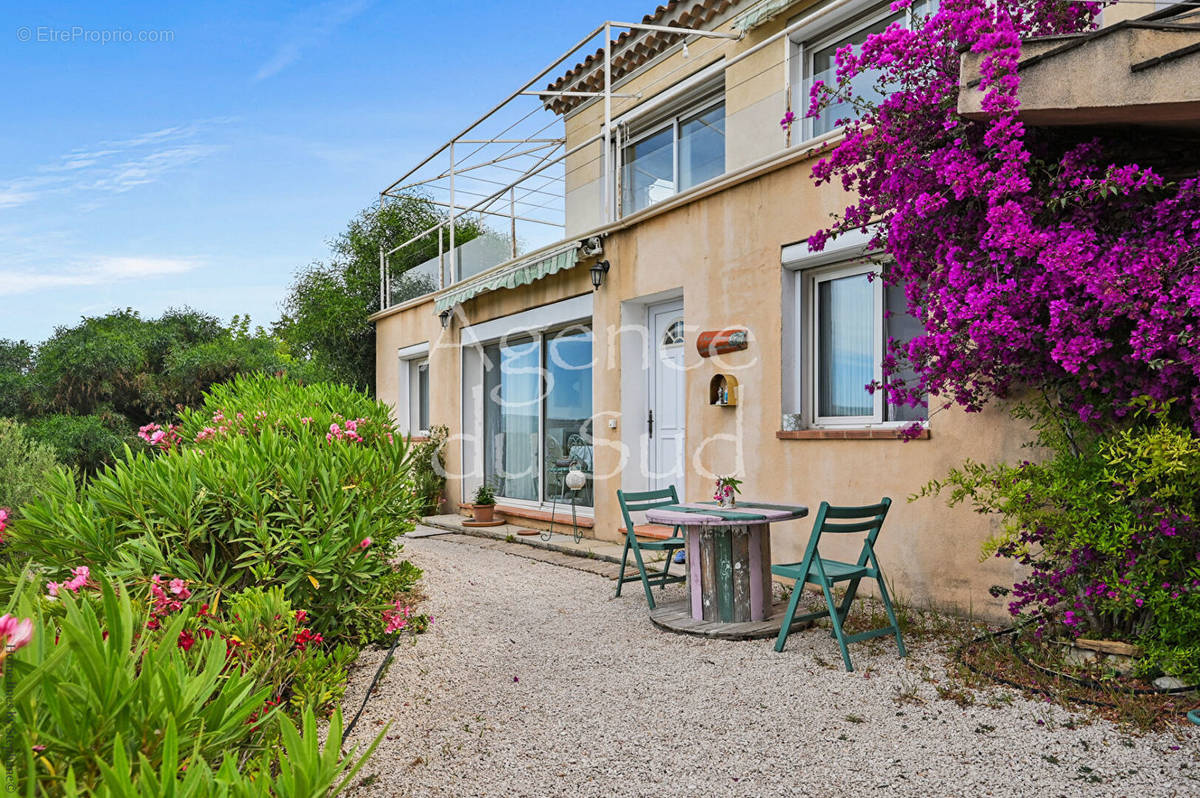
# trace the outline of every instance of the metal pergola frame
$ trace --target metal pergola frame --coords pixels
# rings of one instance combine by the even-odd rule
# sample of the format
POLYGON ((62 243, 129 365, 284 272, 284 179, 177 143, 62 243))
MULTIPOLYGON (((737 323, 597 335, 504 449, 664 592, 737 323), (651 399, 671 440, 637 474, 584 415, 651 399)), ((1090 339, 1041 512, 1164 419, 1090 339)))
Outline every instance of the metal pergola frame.
POLYGON ((520 221, 564 229, 565 223, 536 218, 528 209, 554 212, 558 209, 526 200, 534 193, 557 198, 563 195, 545 191, 546 187, 565 178, 545 172, 600 140, 603 150, 602 202, 604 223, 613 222, 615 182, 612 172, 613 144, 612 99, 639 99, 641 94, 613 93, 612 59, 614 46, 613 30, 671 33, 701 39, 739 39, 745 34, 692 29, 680 26, 608 21, 599 25, 518 88, 380 192, 380 207, 390 198, 400 199, 405 191, 423 189, 448 192, 448 199, 431 199, 432 204, 449 210, 447 218, 388 251, 380 246, 380 309, 389 307, 391 289, 390 256, 436 232, 439 239, 438 289, 446 287, 443 261, 447 253, 445 229, 448 233, 449 273, 453 282, 458 272, 455 236, 457 219, 472 213, 509 219, 513 258, 517 253, 516 223, 520 221), (565 137, 544 137, 539 135, 557 119, 529 136, 510 136, 515 128, 535 113, 547 109, 550 96, 603 100, 603 123, 599 133, 567 150, 565 137), (531 88, 599 36, 603 36, 602 61, 591 69, 603 71, 603 91, 535 90, 531 88), (536 96, 544 103, 491 137, 468 137, 519 97, 536 96), (449 165, 429 178, 414 177, 425 167, 445 153, 449 165), (516 173, 510 180, 468 174, 489 167, 516 173), (495 145, 509 145, 509 149, 478 163, 469 162, 473 156, 495 145), (465 189, 460 182, 466 179, 497 186, 491 194, 465 189), (522 184, 539 175, 548 182, 532 188, 522 184), (518 169, 517 162, 531 157, 535 162, 518 169), (459 199, 463 194, 478 200, 468 205, 459 199), (508 211, 494 208, 507 198, 508 211), (464 157, 461 145, 474 146, 464 157))
MULTIPOLYGON (((451 274, 456 275, 454 236, 455 219, 465 214, 476 213, 509 218, 512 226, 515 258, 515 224, 517 220, 558 227, 565 225, 516 214, 515 206, 534 191, 515 197, 516 190, 523 182, 539 175, 550 181, 536 189, 540 190, 560 178, 542 173, 597 141, 603 141, 603 179, 604 227, 615 222, 615 176, 612 166, 614 134, 612 99, 639 99, 641 94, 615 94, 612 89, 613 29, 650 31, 682 34, 685 48, 689 38, 740 40, 746 33, 708 31, 677 26, 607 21, 594 29, 513 92, 380 192, 380 202, 400 197, 400 190, 429 186, 439 179, 449 180, 449 200, 434 203, 451 211, 448 218, 389 251, 380 248, 380 275, 381 309, 387 308, 390 286, 387 257, 434 232, 439 234, 439 266, 444 255, 444 229, 449 228, 451 274), (517 98, 530 95, 544 98, 556 96, 603 100, 604 117, 601 132, 567 150, 565 138, 537 138, 545 127, 530 136, 503 138, 534 112, 546 109, 546 103, 489 138, 466 137, 517 98), (603 69, 603 90, 595 92, 553 91, 530 91, 531 87, 602 33, 604 39, 601 64, 590 69, 603 69), (486 166, 513 172, 519 176, 503 183, 497 190, 464 209, 457 204, 455 177, 486 166), (534 145, 522 152, 507 151, 480 164, 466 163, 480 148, 505 143, 512 148, 534 145), (444 152, 449 154, 449 166, 434 177, 404 183, 444 152), (477 148, 456 162, 456 145, 470 144, 477 148), (511 195, 508 214, 491 208, 507 194, 511 195), (522 170, 509 165, 520 158, 536 158, 535 163, 522 170)), ((816 25, 862 0, 832 0, 818 8, 808 11, 777 32, 723 60, 724 70, 772 46, 783 43, 782 60, 786 90, 790 92, 790 66, 793 34, 816 25)), ((439 288, 443 288, 445 269, 439 268, 439 288)))

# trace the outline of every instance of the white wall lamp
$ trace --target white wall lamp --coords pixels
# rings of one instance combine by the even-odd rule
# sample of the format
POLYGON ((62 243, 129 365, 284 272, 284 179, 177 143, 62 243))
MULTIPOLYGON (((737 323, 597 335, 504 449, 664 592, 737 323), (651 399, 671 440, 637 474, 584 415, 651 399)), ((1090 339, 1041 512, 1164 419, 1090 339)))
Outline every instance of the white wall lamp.
POLYGON ((448 308, 439 313, 442 329, 448 329, 452 315, 452 310, 448 308))

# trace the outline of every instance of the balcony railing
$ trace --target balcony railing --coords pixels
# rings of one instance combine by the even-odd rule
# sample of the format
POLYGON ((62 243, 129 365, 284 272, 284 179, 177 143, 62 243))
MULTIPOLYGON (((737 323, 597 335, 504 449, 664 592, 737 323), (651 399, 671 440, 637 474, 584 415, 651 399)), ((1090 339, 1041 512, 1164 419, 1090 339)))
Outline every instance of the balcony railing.
POLYGON ((654 37, 666 44, 703 38, 734 39, 741 34, 696 30, 684 26, 610 22, 600 25, 514 92, 381 192, 380 205, 414 195, 425 198, 443 213, 441 221, 407 241, 380 252, 380 296, 383 309, 441 290, 500 264, 565 240, 568 158, 598 144, 600 154, 581 165, 572 163, 571 171, 602 161, 601 223, 613 220, 615 180, 611 163, 613 100, 635 105, 642 96, 613 92, 614 71, 628 71, 637 54, 633 47, 639 38, 654 37), (600 132, 568 147, 562 113, 564 103, 603 102, 603 121, 600 132), (564 85, 534 89, 539 82, 553 78, 571 58, 580 58, 564 85), (436 241, 437 255, 411 267, 400 267, 416 253, 432 251, 436 241), (480 235, 464 243, 460 240, 465 219, 480 235), (614 42, 614 29, 627 32, 614 42))

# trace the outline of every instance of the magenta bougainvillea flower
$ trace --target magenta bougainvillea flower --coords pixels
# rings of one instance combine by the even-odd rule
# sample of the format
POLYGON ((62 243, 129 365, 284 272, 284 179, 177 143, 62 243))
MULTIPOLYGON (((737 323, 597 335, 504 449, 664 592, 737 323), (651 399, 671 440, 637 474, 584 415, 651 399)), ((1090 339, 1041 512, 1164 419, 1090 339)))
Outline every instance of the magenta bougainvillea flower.
MULTIPOLYGON (((1200 431, 1200 182, 1194 175, 1174 181, 1129 155, 1140 147, 1060 129, 1026 128, 1019 118, 1019 60, 1023 38, 1089 30, 1101 4, 1035 0, 1001 3, 943 0, 937 12, 911 29, 898 24, 836 54, 837 83, 813 85, 809 114, 849 97, 852 78, 871 71, 892 91, 845 126, 844 137, 813 170, 818 182, 837 181, 858 198, 808 243, 816 251, 841 232, 864 229, 887 258, 881 269, 886 282, 904 286, 910 311, 923 322, 924 333, 905 343, 889 342, 882 385, 892 403, 916 406, 932 395, 939 406, 955 403, 973 412, 990 400, 1029 387, 1047 391, 1087 423, 1125 418, 1134 399, 1147 396, 1161 403, 1174 397, 1200 431), (978 54, 984 119, 968 119, 957 114, 961 52, 978 54)), ((904 9, 911 0, 898 0, 891 8, 904 9)))

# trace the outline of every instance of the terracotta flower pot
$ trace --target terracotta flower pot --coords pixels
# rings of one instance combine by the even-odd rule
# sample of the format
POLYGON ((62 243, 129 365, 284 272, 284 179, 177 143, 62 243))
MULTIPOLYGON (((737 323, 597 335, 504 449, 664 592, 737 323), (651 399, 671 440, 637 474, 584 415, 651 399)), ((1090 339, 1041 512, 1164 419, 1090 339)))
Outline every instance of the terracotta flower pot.
POLYGON ((472 507, 473 520, 479 522, 491 522, 494 518, 495 504, 484 505, 474 504, 472 507))

